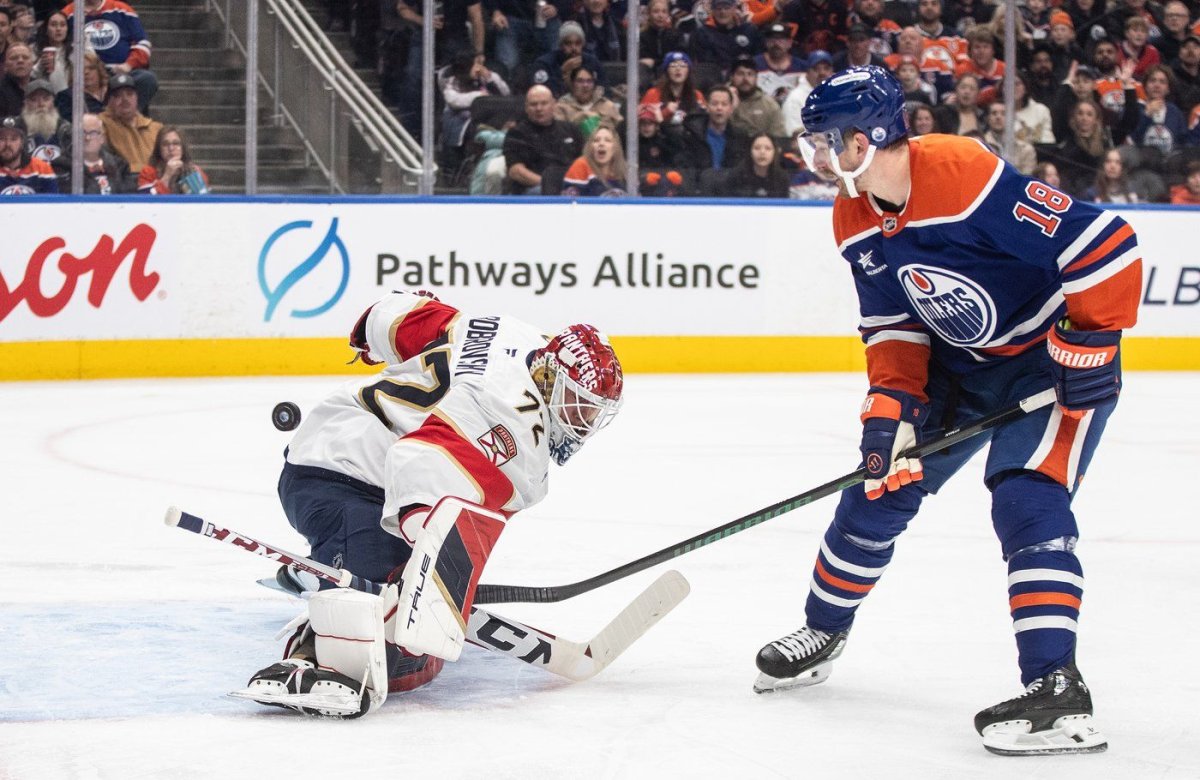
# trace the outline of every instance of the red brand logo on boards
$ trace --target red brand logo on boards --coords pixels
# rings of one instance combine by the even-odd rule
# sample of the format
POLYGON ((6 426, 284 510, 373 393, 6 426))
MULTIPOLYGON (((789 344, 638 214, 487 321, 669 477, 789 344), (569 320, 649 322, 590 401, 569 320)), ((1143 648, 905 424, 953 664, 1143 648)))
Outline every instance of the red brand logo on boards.
POLYGON ((49 238, 40 244, 29 259, 23 280, 11 290, 0 272, 0 323, 24 300, 35 316, 50 317, 60 313, 73 296, 80 278, 91 272, 87 300, 94 307, 99 308, 111 283, 125 258, 133 256, 129 274, 130 290, 139 301, 144 301, 156 287, 161 277, 156 272, 146 273, 146 265, 157 234, 153 228, 142 223, 131 229, 119 245, 114 245, 114 239, 106 234, 101 236, 89 254, 79 257, 66 251, 66 241, 59 237, 49 238), (61 288, 52 295, 46 295, 41 288, 41 278, 44 267, 54 254, 59 252, 57 268, 64 276, 61 288))

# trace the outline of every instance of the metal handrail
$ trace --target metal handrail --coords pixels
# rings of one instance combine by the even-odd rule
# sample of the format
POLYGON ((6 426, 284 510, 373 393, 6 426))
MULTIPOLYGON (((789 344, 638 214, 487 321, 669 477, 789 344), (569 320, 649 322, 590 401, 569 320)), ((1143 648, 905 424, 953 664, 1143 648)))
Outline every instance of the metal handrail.
MULTIPOLYGON (((298 0, 266 0, 267 7, 279 25, 318 73, 326 85, 349 110, 352 123, 370 147, 380 152, 385 162, 397 166, 406 182, 417 182, 421 173, 420 147, 394 116, 349 66, 298 0)), ((260 71, 258 81, 279 106, 280 112, 301 137, 307 151, 335 189, 342 190, 337 175, 338 161, 333 159, 323 162, 322 155, 308 139, 287 106, 281 104, 274 88, 260 71)), ((209 5, 225 25, 229 39, 245 56, 246 48, 231 23, 230 0, 226 0, 226 8, 222 9, 220 0, 211 0, 209 5)))

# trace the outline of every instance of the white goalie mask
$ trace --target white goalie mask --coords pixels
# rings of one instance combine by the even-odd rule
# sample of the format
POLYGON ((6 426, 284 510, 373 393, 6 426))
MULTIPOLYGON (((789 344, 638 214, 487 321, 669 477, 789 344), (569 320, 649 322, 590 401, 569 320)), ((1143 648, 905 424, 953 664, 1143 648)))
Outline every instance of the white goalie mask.
POLYGON ((550 452, 556 463, 562 465, 582 446, 583 442, 611 422, 622 404, 623 378, 621 366, 606 337, 591 325, 579 324, 570 326, 553 338, 546 347, 538 352, 531 365, 531 373, 543 396, 549 412, 548 440, 550 452))

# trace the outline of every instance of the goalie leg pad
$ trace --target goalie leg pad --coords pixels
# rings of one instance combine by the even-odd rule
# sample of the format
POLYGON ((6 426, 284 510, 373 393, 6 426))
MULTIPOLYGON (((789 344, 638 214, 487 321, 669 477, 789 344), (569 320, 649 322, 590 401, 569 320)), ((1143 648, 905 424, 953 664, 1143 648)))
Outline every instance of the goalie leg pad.
POLYGON ((364 683, 370 694, 369 712, 377 709, 386 700, 388 689, 384 615, 396 605, 397 591, 394 585, 385 588, 380 596, 349 589, 322 590, 309 598, 309 623, 315 638, 316 657, 321 669, 331 670, 364 683))
POLYGON ((454 497, 447 497, 438 502, 425 519, 415 538, 413 554, 404 568, 394 635, 395 643, 415 655, 427 654, 451 661, 459 659, 466 634, 466 627, 477 586, 487 559, 505 525, 506 518, 503 514, 454 497))

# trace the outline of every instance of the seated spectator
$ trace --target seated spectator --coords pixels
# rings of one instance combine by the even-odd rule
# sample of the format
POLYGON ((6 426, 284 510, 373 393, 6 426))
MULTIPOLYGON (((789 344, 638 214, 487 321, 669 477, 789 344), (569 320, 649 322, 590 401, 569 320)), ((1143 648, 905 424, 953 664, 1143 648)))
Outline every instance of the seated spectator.
POLYGON ((612 127, 618 126, 621 121, 620 108, 612 101, 604 97, 602 89, 596 83, 595 74, 582 65, 573 70, 569 76, 570 91, 559 99, 555 108, 555 118, 577 125, 584 140, 588 139, 598 126, 605 122, 612 127))
POLYGON ((1180 0, 1169 0, 1163 7, 1163 23, 1161 27, 1161 36, 1153 43, 1159 51, 1160 59, 1163 64, 1169 64, 1176 59, 1184 41, 1188 37, 1191 16, 1188 6, 1180 0))
POLYGON ((975 27, 987 24, 994 15, 995 5, 979 0, 951 0, 945 7, 942 15, 948 26, 956 33, 964 36, 975 27))
POLYGON ((1086 47, 1099 39, 1118 39, 1121 33, 1120 20, 1116 8, 1119 4, 1118 0, 1113 0, 1111 10, 1109 0, 1067 0, 1063 7, 1071 17, 1074 24, 1077 43, 1082 47, 1086 47))
POLYGON ((34 48, 37 32, 37 26, 32 10, 25 6, 13 5, 10 14, 11 19, 9 39, 9 43, 23 43, 34 48))
POLYGON ((1057 168, 1053 162, 1046 161, 1037 164, 1034 169, 1032 176, 1037 179, 1056 189, 1062 190, 1062 182, 1057 168))
POLYGON ((760 133, 765 133, 774 138, 781 139, 787 137, 781 109, 777 103, 757 86, 758 71, 753 58, 744 57, 734 62, 731 74, 731 86, 736 94, 737 102, 731 121, 733 125, 750 137, 760 133))
POLYGON ((980 25, 971 29, 967 35, 968 49, 968 58, 957 65, 955 69, 955 77, 959 82, 967 73, 978 78, 978 92, 989 90, 983 101, 989 102, 993 89, 1002 81, 1005 71, 1005 63, 996 57, 995 41, 991 27, 980 25))
POLYGON ((510 122, 500 130, 487 125, 480 125, 475 134, 475 141, 484 148, 476 164, 469 187, 469 194, 474 195, 499 195, 503 193, 504 182, 507 177, 507 169, 503 152, 503 147, 507 131, 514 124, 510 122))
POLYGON ((885 15, 883 0, 857 0, 853 4, 853 10, 849 17, 852 24, 856 23, 864 25, 869 32, 869 50, 882 60, 892 54, 895 50, 898 36, 901 30, 900 24, 885 15))
POLYGON ((918 104, 932 106, 938 104, 938 97, 936 91, 932 85, 921 79, 918 63, 914 58, 908 55, 898 55, 894 69, 895 74, 904 91, 906 109, 910 111, 918 104))
POLYGON ((0 79, 0 117, 13 116, 20 114, 24 103, 25 89, 31 79, 35 60, 31 47, 23 43, 10 43, 5 54, 3 75, 0 79))
POLYGON ((1190 114, 1192 107, 1200 103, 1200 35, 1191 32, 1185 39, 1180 48, 1179 55, 1171 65, 1179 89, 1178 98, 1178 104, 1185 114, 1190 114))
POLYGON ((805 75, 790 92, 782 107, 786 132, 790 137, 803 130, 801 112, 809 94, 825 79, 833 74, 832 57, 827 51, 818 50, 810 53, 807 62, 807 69, 805 75))
POLYGON ((663 72, 655 86, 651 87, 641 98, 640 105, 658 105, 664 123, 671 125, 680 125, 687 116, 702 113, 707 109, 703 95, 695 86, 692 74, 692 64, 690 58, 682 52, 670 52, 663 61, 663 72))
POLYGON ((624 61, 625 37, 622 33, 623 27, 617 23, 610 10, 610 0, 582 0, 583 7, 578 20, 584 32, 585 38, 585 50, 602 62, 624 61))
POLYGON ((548 166, 557 165, 565 169, 578 157, 583 146, 581 134, 576 126, 554 118, 555 102, 549 88, 535 84, 526 94, 526 115, 507 133, 503 148, 508 174, 507 187, 513 194, 542 194, 542 175, 548 166))
POLYGON ((786 26, 780 23, 773 23, 764 32, 765 52, 755 57, 755 62, 758 69, 758 83, 761 89, 782 106, 791 91, 799 82, 806 70, 806 62, 791 53, 792 45, 791 34, 786 26))
POLYGON ((684 44, 683 35, 673 27, 668 0, 651 0, 647 7, 647 23, 639 37, 639 62, 646 67, 653 68, 670 52, 682 49, 684 44))
POLYGON ((730 123, 733 111, 733 93, 728 87, 716 86, 708 91, 708 114, 698 114, 687 117, 682 127, 682 166, 697 169, 723 169, 737 167, 748 155, 749 137, 730 123))
POLYGON ((638 125, 639 137, 638 150, 639 156, 638 165, 640 170, 676 167, 680 149, 679 144, 681 139, 678 133, 667 135, 662 130, 661 114, 656 104, 640 105, 638 112, 638 125))
POLYGON ((1054 76, 1060 79, 1065 77, 1072 62, 1082 62, 1086 59, 1083 50, 1077 42, 1073 22, 1070 15, 1062 10, 1052 13, 1049 39, 1034 46, 1034 51, 1044 51, 1048 60, 1054 76))
POLYGON ((100 115, 110 147, 129 163, 131 170, 143 170, 156 147, 156 142, 163 125, 142 115, 138 109, 138 96, 132 76, 120 73, 109 81, 107 106, 100 115))
MULTIPOLYGON (((1027 50, 1032 48, 1033 43, 1045 40, 1050 36, 1054 21, 1053 15, 1046 0, 1027 0, 1023 6, 1019 6, 1018 31, 1019 40, 1025 43, 1027 50)), ((1003 28, 994 28, 999 38, 1003 40, 1003 28)), ((1070 25, 1073 37, 1073 25, 1068 14, 1065 21, 1070 25)))
POLYGON ((73 47, 71 39, 67 37, 68 26, 66 17, 60 12, 56 11, 50 15, 39 30, 37 41, 38 59, 33 71, 33 78, 49 81, 55 95, 69 87, 66 75, 72 55, 73 47))
POLYGON ((1077 103, 1072 113, 1067 136, 1058 146, 1056 160, 1063 178, 1064 188, 1069 194, 1081 197, 1092 184, 1099 170, 1105 152, 1113 147, 1101 117, 1101 109, 1094 101, 1087 99, 1077 103))
POLYGON ((1087 200, 1100 203, 1112 203, 1125 204, 1136 203, 1140 200, 1127 177, 1119 150, 1111 149, 1106 152, 1100 169, 1091 187, 1086 191, 1084 196, 1087 200))
POLYGON ((562 24, 558 34, 559 48, 541 56, 533 63, 532 74, 532 83, 547 86, 555 98, 565 94, 567 87, 567 75, 582 64, 598 76, 598 81, 603 85, 601 62, 592 54, 584 50, 585 37, 582 27, 576 22, 571 21, 562 24))
MULTIPOLYGON (((495 56, 511 73, 523 62, 537 61, 554 51, 555 42, 562 43, 563 13, 571 7, 568 3, 550 2, 537 2, 533 0, 491 0, 488 7, 492 9, 490 16, 490 22, 494 35, 495 56)), ((583 49, 584 32, 580 27, 576 30, 579 37, 579 52, 583 49)))
POLYGON ((946 132, 941 126, 932 107, 922 104, 918 104, 909 111, 908 118, 908 125, 911 133, 916 136, 946 132))
POLYGON ((710 0, 711 14, 711 23, 700 26, 692 37, 690 43, 692 55, 696 62, 714 64, 726 72, 737 58, 744 56, 753 57, 763 50, 762 41, 757 29, 750 23, 741 21, 737 0, 710 0))
POLYGON ((1031 144, 1054 144, 1055 140, 1051 115, 1048 107, 1033 99, 1028 92, 1026 76, 1017 72, 1014 77, 1015 91, 1014 101, 1016 108, 1014 127, 1015 138, 1031 144))
POLYGON ((1174 78, 1171 70, 1159 64, 1148 69, 1144 84, 1147 100, 1138 125, 1131 136, 1134 143, 1140 147, 1154 147, 1160 149, 1164 156, 1183 145, 1188 135, 1187 121, 1182 111, 1172 100, 1174 89, 1174 78))
MULTIPOLYGON (((32 158, 43 160, 49 164, 59 178, 61 186, 67 180, 69 172, 72 131, 71 124, 62 118, 55 107, 50 85, 45 80, 33 80, 26 86, 26 97, 21 116, 26 132, 26 152, 32 158)), ((66 187, 60 186, 60 190, 65 191, 66 187)))
POLYGON ((138 193, 161 195, 179 194, 188 195, 209 194, 209 184, 207 175, 192 159, 189 147, 178 129, 172 126, 163 126, 159 132, 152 153, 146 166, 141 170, 137 184, 138 193))
POLYGON ((29 158, 25 149, 25 131, 22 123, 18 117, 10 116, 0 119, 0 196, 9 195, 53 194, 59 193, 56 175, 47 162, 29 158))
POLYGON ((1136 66, 1134 60, 1127 60, 1123 63, 1118 62, 1119 57, 1117 45, 1112 41, 1102 40, 1095 43, 1092 52, 1092 64, 1097 76, 1095 87, 1104 123, 1110 130, 1114 143, 1123 143, 1136 126, 1140 117, 1141 104, 1146 100, 1142 85, 1133 78, 1132 73, 1136 66))
POLYGON ((1148 42, 1151 27, 1143 16, 1129 16, 1125 22, 1125 37, 1118 50, 1119 61, 1123 63, 1129 61, 1134 63, 1132 74, 1133 78, 1139 81, 1144 81, 1147 71, 1155 65, 1160 64, 1160 56, 1156 47, 1148 42))
MULTIPOLYGON (((927 57, 939 62, 952 79, 954 71, 959 62, 967 59, 967 42, 958 31, 943 23, 943 5, 941 0, 918 0, 916 27, 923 39, 923 52, 927 57)), ((954 87, 952 83, 946 87, 935 83, 942 95, 954 87)), ((924 64, 921 70, 925 71, 924 64)))
POLYGON ((461 155, 471 118, 471 106, 477 98, 492 95, 509 96, 510 90, 506 82, 496 73, 487 68, 482 57, 476 57, 471 51, 459 51, 454 57, 442 86, 444 105, 442 117, 442 141, 447 167, 455 167, 461 155))
MULTIPOLYGON (((84 112, 98 114, 104 110, 107 101, 109 80, 108 73, 97 55, 90 51, 84 53, 84 112)), ((56 93, 55 102, 59 112, 64 117, 73 116, 73 90, 70 88, 56 93)), ((68 63, 64 68, 67 81, 71 83, 72 66, 68 63)))
POLYGON ((1073 63, 1066 79, 1058 87, 1051 105, 1052 131, 1057 141, 1061 142, 1069 131, 1068 124, 1075 105, 1082 100, 1095 100, 1096 73, 1090 66, 1073 63))
MULTIPOLYGON (((85 8, 85 34, 91 49, 96 52, 111 75, 126 75, 131 78, 138 96, 139 111, 146 112, 158 88, 157 78, 150 69, 151 44, 135 11, 127 4, 118 0, 83 0, 85 8)), ((68 38, 72 33, 74 2, 63 7, 63 13, 68 19, 68 38)))
POLYGON ((939 122, 948 133, 963 135, 976 131, 982 131, 984 127, 983 113, 977 104, 979 89, 979 80, 973 73, 963 73, 959 77, 953 93, 947 99, 945 103, 937 107, 939 122))
MULTIPOLYGON (((1200 161, 1190 161, 1187 167, 1187 174, 1185 182, 1170 188, 1170 203, 1180 205, 1200 205, 1200 161)), ((0 165, 3 165, 2 159, 0 165)))
MULTIPOLYGON (((1006 120, 1006 111, 1005 102, 997 101, 988 106, 985 117, 986 128, 983 133, 983 140, 988 144, 1001 152, 1004 147, 1004 135, 1006 120)), ((1006 157, 1001 153, 1002 157, 1024 175, 1031 175, 1037 163, 1037 154, 1033 146, 1028 142, 1014 137, 1012 156, 1006 157)))
POLYGON ((83 115, 81 123, 83 130, 83 167, 84 177, 83 194, 104 195, 134 193, 137 189, 137 180, 125 159, 107 149, 103 123, 97 114, 88 113, 83 115))
POLYGON ((738 166, 730 170, 727 176, 719 187, 719 194, 726 197, 745 198, 788 198, 790 186, 789 176, 779 164, 778 148, 770 135, 764 132, 759 132, 750 138, 749 154, 738 166))
POLYGON ((870 28, 861 23, 854 23, 848 28, 846 49, 834 55, 833 62, 833 71, 839 72, 850 67, 870 65, 881 67, 886 67, 884 58, 872 51, 871 44, 873 40, 870 28))
POLYGON ((817 51, 832 51, 841 49, 847 32, 848 18, 848 4, 839 0, 789 0, 781 4, 778 21, 798 31, 796 43, 800 53, 808 56, 817 51))
POLYGON ((626 164, 622 148, 612 127, 601 124, 585 145, 583 155, 574 160, 564 176, 562 194, 574 197, 617 196, 625 195, 626 164))

